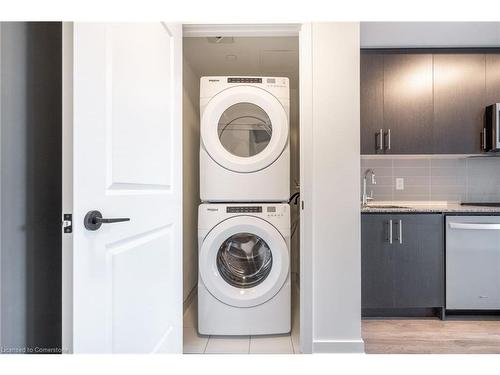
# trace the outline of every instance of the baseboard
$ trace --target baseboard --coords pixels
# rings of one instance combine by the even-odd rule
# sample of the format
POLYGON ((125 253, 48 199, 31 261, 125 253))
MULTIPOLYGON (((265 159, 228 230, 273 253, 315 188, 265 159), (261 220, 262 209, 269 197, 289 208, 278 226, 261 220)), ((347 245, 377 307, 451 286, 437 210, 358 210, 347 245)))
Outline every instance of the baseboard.
POLYGON ((361 339, 357 340, 329 340, 313 341, 313 353, 364 353, 364 341, 361 339))
POLYGON ((362 319, 381 319, 416 318, 422 318, 441 317, 442 309, 441 307, 433 307, 431 308, 362 308, 362 319))
POLYGON ((197 286, 195 286, 189 293, 183 303, 183 314, 185 314, 187 310, 194 300, 197 293, 197 286))

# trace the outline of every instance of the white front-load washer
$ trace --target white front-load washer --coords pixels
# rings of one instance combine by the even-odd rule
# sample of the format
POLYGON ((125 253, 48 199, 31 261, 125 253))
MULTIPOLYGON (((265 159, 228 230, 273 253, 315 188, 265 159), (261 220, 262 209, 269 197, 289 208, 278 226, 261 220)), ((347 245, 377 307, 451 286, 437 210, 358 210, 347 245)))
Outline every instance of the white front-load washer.
POLYGON ((213 335, 254 335, 288 333, 291 327, 290 236, 290 208, 288 204, 200 204, 199 209, 198 231, 199 251, 198 306, 198 330, 200 334, 213 335))
POLYGON ((283 202, 288 200, 290 193, 289 90, 289 79, 282 77, 202 77, 200 83, 200 199, 206 202, 231 202, 235 201, 258 202, 283 202))

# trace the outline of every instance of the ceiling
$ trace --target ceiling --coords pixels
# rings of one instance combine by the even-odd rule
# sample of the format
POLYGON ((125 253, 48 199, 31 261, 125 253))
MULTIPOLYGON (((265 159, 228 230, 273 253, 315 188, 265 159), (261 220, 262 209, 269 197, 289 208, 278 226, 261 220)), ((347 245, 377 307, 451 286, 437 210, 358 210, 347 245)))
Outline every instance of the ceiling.
POLYGON ((290 88, 298 88, 299 64, 298 37, 292 36, 290 37, 225 37, 219 40, 213 37, 185 37, 183 43, 184 57, 196 74, 200 76, 217 75, 241 75, 284 76, 290 78, 290 88))

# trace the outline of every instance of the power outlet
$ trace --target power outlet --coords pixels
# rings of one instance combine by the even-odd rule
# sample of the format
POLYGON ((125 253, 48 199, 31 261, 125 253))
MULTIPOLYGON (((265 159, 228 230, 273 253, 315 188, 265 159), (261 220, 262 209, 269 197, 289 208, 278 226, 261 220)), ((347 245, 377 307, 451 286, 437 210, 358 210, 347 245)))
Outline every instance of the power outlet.
POLYGON ((396 190, 404 190, 404 178, 396 178, 396 190))

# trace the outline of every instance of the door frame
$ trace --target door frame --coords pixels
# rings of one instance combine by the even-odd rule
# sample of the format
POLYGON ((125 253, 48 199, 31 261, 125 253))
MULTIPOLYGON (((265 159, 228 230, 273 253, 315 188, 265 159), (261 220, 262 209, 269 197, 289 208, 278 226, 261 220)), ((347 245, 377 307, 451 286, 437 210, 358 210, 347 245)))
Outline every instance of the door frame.
POLYGON ((192 24, 188 23, 183 25, 183 37, 208 37, 223 36, 254 37, 298 36, 299 40, 299 101, 300 115, 299 119, 300 137, 300 183, 301 203, 300 226, 300 338, 300 352, 305 353, 313 353, 313 267, 312 212, 310 204, 312 191, 310 186, 312 165, 312 23, 294 23, 224 24, 192 24), (310 251, 301 251, 308 248, 310 251))
MULTIPOLYGON (((2 247, 0 241, 0 348, 3 347, 2 342, 2 335, 3 337, 2 328, 2 299, 3 294, 2 285, 2 247)), ((2 22, 0 22, 0 96, 1 94, 2 83, 1 76, 2 68, 1 64, 2 48, 1 42, 2 28, 2 22)), ((1 145, 2 133, 1 120, 2 104, 0 99, 0 156, 1 154, 1 145)), ((2 203, 1 196, 2 198, 1 191, 1 173, 0 175, 0 213, 1 211, 2 203)), ((1 214, 0 216, 0 239, 2 237, 1 214)))
POLYGON ((299 102, 300 110, 299 117, 300 139, 300 211, 300 288, 300 347, 302 353, 313 353, 313 317, 313 268, 314 246, 313 242, 312 187, 310 181, 312 181, 313 161, 312 155, 313 145, 313 97, 312 91, 313 87, 312 52, 312 23, 305 23, 301 25, 299 36, 299 102))
MULTIPOLYGON (((73 100, 73 22, 63 22, 62 29, 62 146, 62 221, 65 213, 73 213, 73 100)), ((63 353, 73 353, 73 238, 73 233, 63 233, 61 230, 62 242, 62 322, 61 333, 62 337, 61 346, 63 353)))

